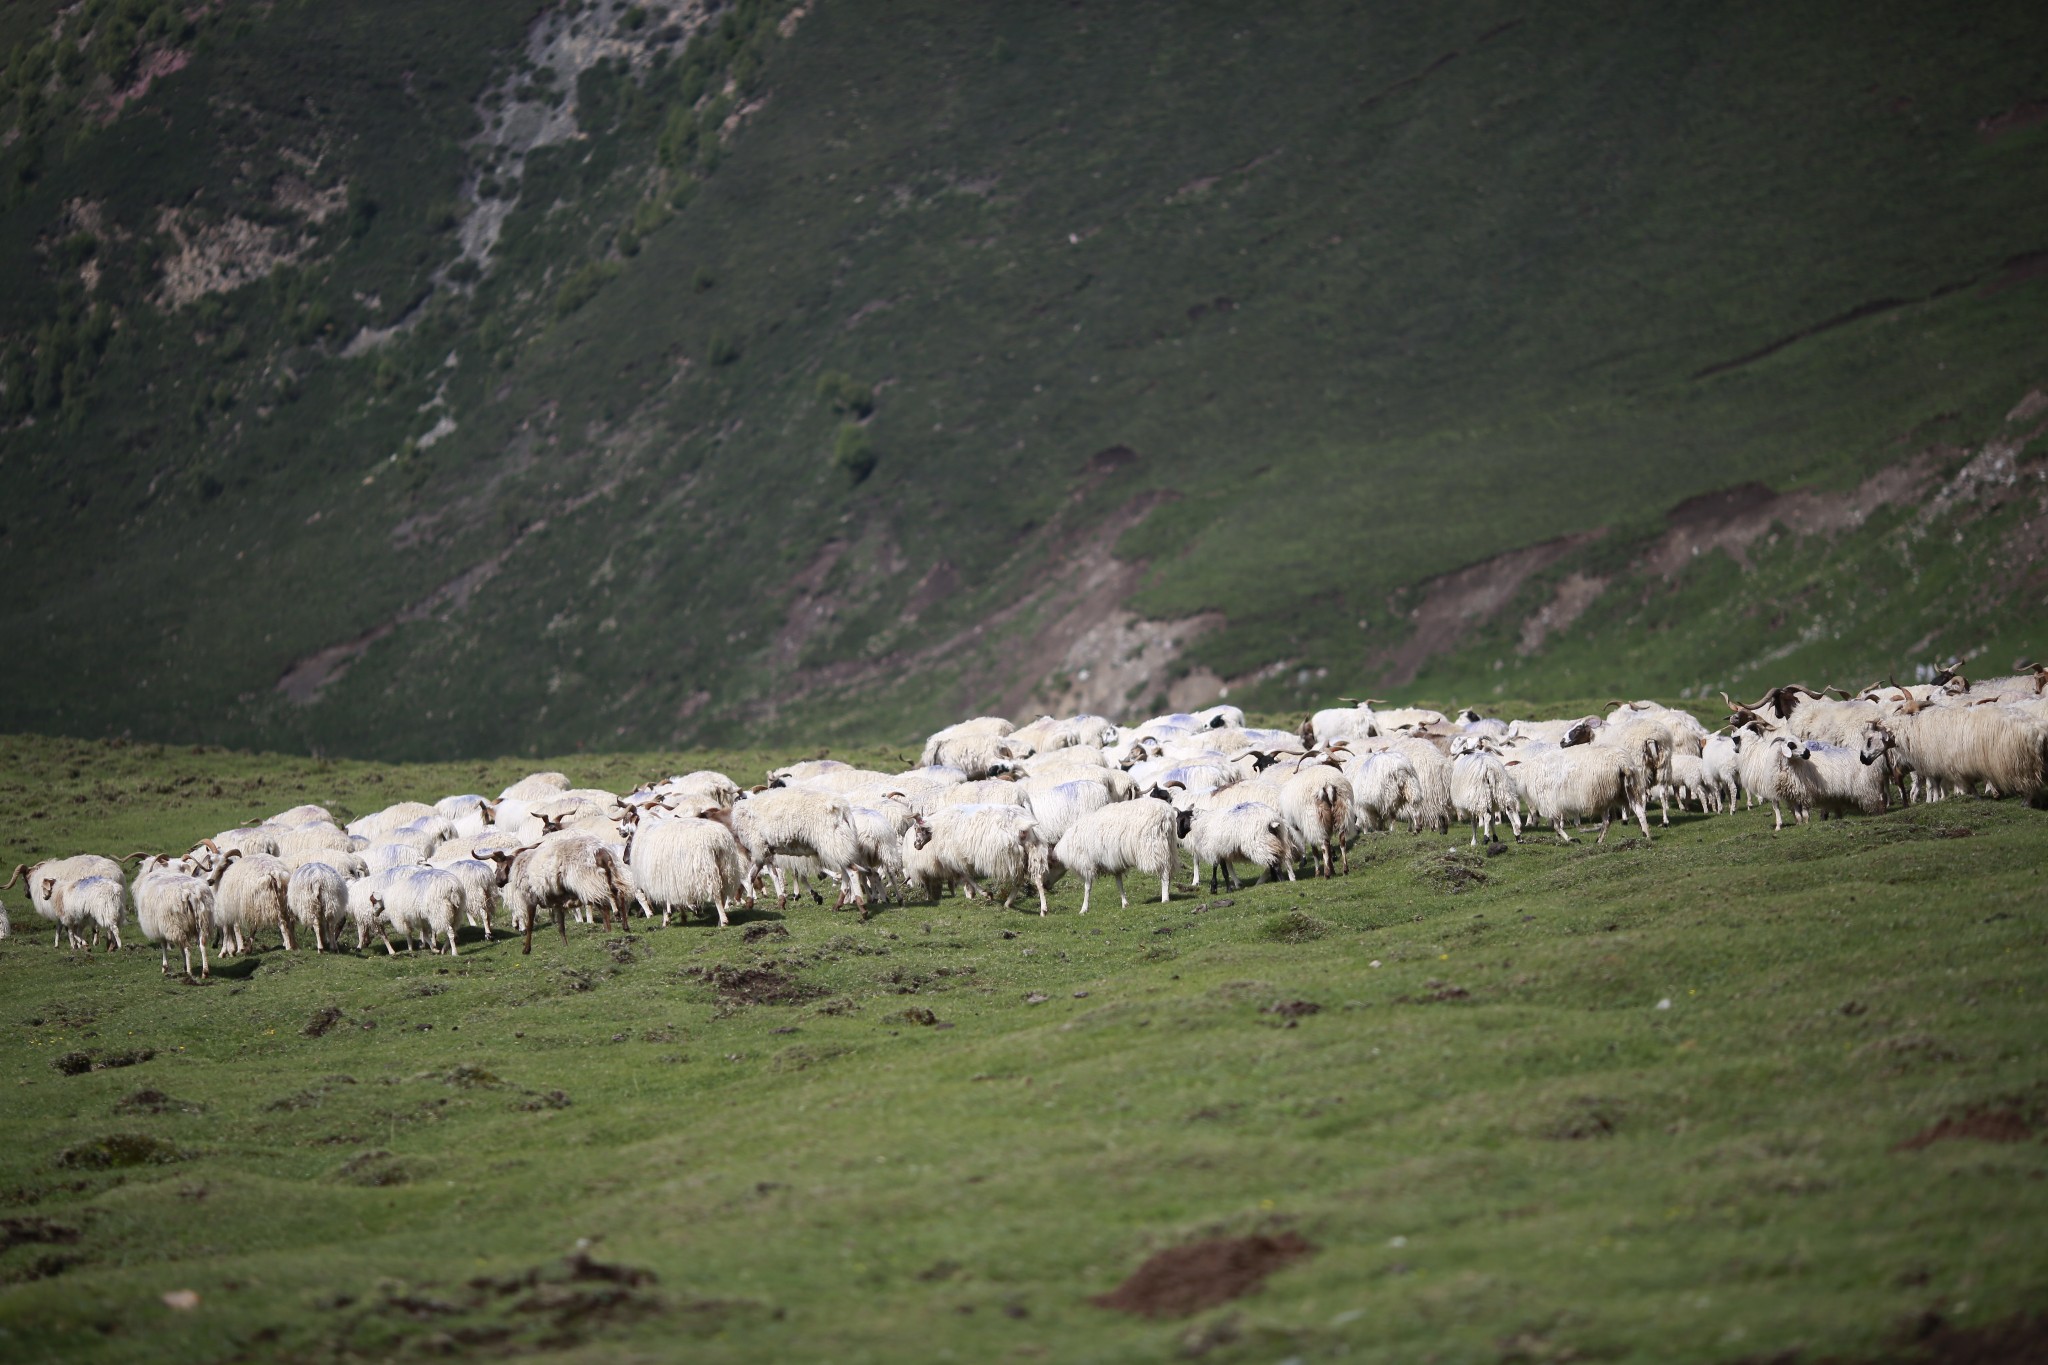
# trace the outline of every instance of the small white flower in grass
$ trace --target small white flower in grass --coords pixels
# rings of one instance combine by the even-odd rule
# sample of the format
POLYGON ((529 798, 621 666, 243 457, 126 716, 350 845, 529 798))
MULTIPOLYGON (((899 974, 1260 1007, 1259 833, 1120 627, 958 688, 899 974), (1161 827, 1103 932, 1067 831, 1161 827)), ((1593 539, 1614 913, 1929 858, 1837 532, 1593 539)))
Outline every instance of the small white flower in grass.
POLYGON ((167 1291, 160 1296, 166 1306, 177 1311, 189 1311, 196 1308, 200 1302, 200 1297, 196 1292, 189 1289, 167 1291))
POLYGON ((1668 997, 1658 1000, 1655 1009, 1662 1011, 1669 1010, 1672 1006, 1672 1000, 1668 997))
POLYGON ((1409 1240, 1404 1236, 1397 1235, 1389 1239, 1388 1246, 1394 1248, 1402 1248, 1407 1246, 1409 1240))
POLYGON ((1378 968, 1383 964, 1378 960, 1373 960, 1368 964, 1372 968, 1378 968))

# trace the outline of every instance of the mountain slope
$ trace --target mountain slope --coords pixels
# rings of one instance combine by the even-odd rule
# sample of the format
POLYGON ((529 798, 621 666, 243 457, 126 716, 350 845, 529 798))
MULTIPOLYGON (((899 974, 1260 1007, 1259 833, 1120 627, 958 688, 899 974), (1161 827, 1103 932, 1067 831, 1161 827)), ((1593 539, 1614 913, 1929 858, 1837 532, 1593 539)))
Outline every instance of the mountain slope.
POLYGON ((1950 651, 2042 648, 2037 417, 2007 418, 2048 375, 2037 260, 2048 197, 2041 17, 2022 9, 1961 19, 1901 7, 1621 9, 1314 5, 1280 20, 1160 5, 1035 9, 816 5, 413 8, 363 20, 298 6, 223 11, 180 40, 192 54, 101 126, 87 113, 0 154, 44 158, 4 212, 11 351, 41 376, 36 329, 71 308, 77 334, 106 335, 92 376, 5 432, 6 725, 414 754, 695 741, 744 734, 906 734, 967 709, 1065 703, 1116 711, 1216 693, 1272 709, 1375 684, 1444 696, 1738 684, 1749 667, 1886 672, 1950 651), (1693 498, 1748 486, 1865 509, 1670 557, 1668 512, 1693 498), (1922 516, 1918 502, 1985 459, 2003 473, 1922 516), (114 666, 147 689, 92 687, 114 666), (1493 585, 1468 601, 1446 574, 1493 585))

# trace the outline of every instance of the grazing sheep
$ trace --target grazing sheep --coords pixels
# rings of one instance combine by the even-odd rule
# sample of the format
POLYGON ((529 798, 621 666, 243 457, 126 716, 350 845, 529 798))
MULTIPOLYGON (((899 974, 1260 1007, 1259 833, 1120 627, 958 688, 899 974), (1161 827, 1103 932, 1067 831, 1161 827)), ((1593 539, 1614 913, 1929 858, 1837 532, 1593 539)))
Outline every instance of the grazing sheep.
POLYGON ((1023 785, 1024 804, 1048 843, 1055 843, 1083 816, 1111 804, 1113 799, 1110 788, 1102 781, 1084 778, 1039 785, 1036 781, 1023 785))
POLYGON ((385 835, 421 819, 437 817, 437 812, 432 805, 415 801, 406 801, 397 803, 353 820, 344 828, 350 834, 381 842, 385 835))
POLYGON ((439 940, 445 936, 450 956, 457 955, 456 923, 463 913, 466 897, 461 880, 451 872, 428 867, 399 870, 393 877, 381 880, 368 894, 378 914, 380 934, 389 954, 396 955, 384 926, 400 929, 406 939, 410 953, 415 932, 425 940, 431 952, 439 953, 439 940))
POLYGON ((1045 887, 1056 878, 1050 870, 1049 847, 1027 810, 1013 805, 951 805, 916 819, 904 838, 907 872, 908 854, 918 853, 920 870, 934 869, 942 880, 960 882, 970 895, 993 894, 998 887, 1004 890, 1003 908, 1010 908, 1020 887, 1028 884, 1037 891, 1043 917, 1049 910, 1045 887), (979 882, 987 882, 990 891, 984 893, 979 882))
POLYGON ((926 763, 960 768, 971 780, 1010 770, 1018 758, 1006 738, 987 733, 968 733, 935 740, 926 747, 926 763))
POLYGON ((942 747, 957 739, 978 738, 999 741, 1013 733, 1015 727, 1005 717, 983 716, 970 719, 942 729, 929 736, 922 750, 920 766, 928 767, 948 762, 939 756, 942 747))
POLYGON ((216 926, 222 933, 219 955, 226 956, 232 943, 234 953, 250 952, 250 936, 259 929, 277 928, 288 951, 296 948, 287 900, 291 871, 281 860, 266 854, 251 854, 238 857, 231 854, 222 864, 216 891, 216 926))
POLYGON ((1726 734, 1714 734, 1703 743, 1700 764, 1700 784, 1708 809, 1715 812, 1732 811, 1741 789, 1739 763, 1744 738, 1749 732, 1738 729, 1726 734))
POLYGON ((473 837, 482 833, 495 822, 496 804, 477 794, 462 794, 443 798, 434 805, 434 812, 451 823, 457 837, 473 837))
POLYGON ((1218 890, 1219 873, 1234 891, 1241 886, 1234 869, 1235 859, 1250 861, 1260 868, 1259 883, 1274 878, 1283 867, 1289 880, 1295 880, 1292 851, 1286 822, 1277 808, 1263 801, 1240 801, 1194 813, 1185 843, 1193 862, 1191 886, 1199 888, 1201 864, 1211 864, 1210 892, 1218 890))
POLYGON ((1312 854, 1317 875, 1333 877, 1338 873, 1332 851, 1334 845, 1342 857, 1344 873, 1348 874, 1348 849, 1343 844, 1343 834, 1349 824, 1355 791, 1338 763, 1330 760, 1299 772, 1282 785, 1279 810, 1288 824, 1291 847, 1312 854))
POLYGON ((491 861, 509 864, 504 885, 504 900, 514 928, 524 934, 523 953, 530 954, 534 925, 540 910, 550 910, 565 943, 567 914, 572 906, 586 910, 595 905, 602 911, 605 928, 610 931, 615 916, 623 921, 625 907, 634 900, 633 885, 622 856, 608 844, 581 834, 557 834, 515 854, 493 851, 491 861))
POLYGON ((53 947, 60 946, 63 931, 49 897, 42 889, 45 882, 52 883, 52 888, 91 876, 110 876, 119 879, 123 876, 122 864, 100 855, 83 854, 59 859, 48 859, 32 865, 18 864, 1 890, 10 889, 25 876, 31 906, 40 917, 58 926, 53 933, 53 947))
POLYGON ((1354 788, 1354 812, 1365 830, 1379 832, 1390 830, 1396 819, 1408 819, 1412 832, 1419 832, 1421 817, 1421 782, 1414 766, 1406 754, 1391 749, 1347 756, 1344 762, 1354 788))
POLYGON ((1624 751, 1588 744, 1553 748, 1525 746, 1522 757, 1507 762, 1536 817, 1551 825, 1562 842, 1573 842, 1563 827, 1567 817, 1576 821, 1597 817, 1602 821, 1597 842, 1603 842, 1616 809, 1631 809, 1636 793, 1630 782, 1635 769, 1624 751))
POLYGON ((298 826, 282 829, 277 832, 269 852, 294 869, 308 862, 323 860, 331 856, 350 853, 352 849, 351 835, 331 823, 309 822, 298 826))
POLYGON ((1991 796, 2015 795, 2033 802, 2048 788, 2048 723, 2028 708, 1998 704, 1979 705, 1921 702, 1902 697, 1891 704, 1885 722, 1924 799, 1939 800, 1951 792, 1968 793, 1981 783, 1991 796))
MULTIPOLYGON (((746 896, 747 861, 729 826, 719 820, 694 816, 650 819, 639 828, 628 850, 628 863, 633 876, 638 901, 650 915, 652 904, 660 905, 662 927, 670 925, 672 913, 680 912, 686 924, 691 910, 703 906, 715 912, 720 926, 728 925, 728 909, 746 896)), ((706 809, 722 813, 720 806, 706 809)))
POLYGON ((339 870, 326 862, 305 862, 292 869, 286 886, 286 904, 291 920, 313 934, 316 952, 325 952, 348 915, 348 882, 339 870))
POLYGON ((1472 737, 1463 737, 1452 746, 1450 797, 1454 817, 1473 824, 1472 846, 1476 846, 1482 839, 1491 844, 1495 820, 1505 819, 1510 823, 1518 842, 1521 834, 1520 802, 1513 777, 1492 745, 1472 737))
POLYGON ((1087 913, 1094 880, 1105 873, 1114 876, 1122 905, 1127 908, 1129 903, 1123 880, 1125 872, 1135 870, 1159 877, 1162 903, 1169 901, 1183 818, 1168 802, 1149 796, 1130 801, 1115 803, 1081 817, 1056 844, 1053 855, 1058 866, 1072 870, 1083 879, 1084 895, 1081 913, 1087 913))
POLYGON ((184 955, 185 976, 191 977, 191 952, 195 944, 199 948, 202 978, 210 974, 206 943, 212 932, 216 890, 210 880, 193 875, 194 867, 188 860, 174 860, 166 855, 133 854, 141 859, 131 889, 136 906, 138 924, 146 940, 160 945, 162 973, 169 976, 168 949, 177 945, 184 955))
MULTIPOLYGON (((748 860, 748 880, 770 866, 775 854, 815 857, 826 871, 842 879, 838 905, 843 905, 848 889, 865 912, 866 897, 862 886, 858 836, 852 826, 846 802, 826 794, 785 787, 759 792, 740 802, 725 818, 748 860)), ((771 870, 777 889, 779 909, 787 904, 787 893, 780 872, 771 870)))
POLYGON ((71 946, 91 951, 95 936, 104 936, 114 949, 121 948, 119 927, 125 907, 125 891, 120 877, 98 874, 68 881, 46 876, 40 883, 43 895, 49 901, 61 927, 71 940, 71 946))
POLYGON ((1424 828, 1439 834, 1448 833, 1451 820, 1451 765, 1448 756, 1433 743, 1425 739, 1402 737, 1389 741, 1388 747, 1406 757, 1415 773, 1416 781, 1411 807, 1404 813, 1417 831, 1424 828))

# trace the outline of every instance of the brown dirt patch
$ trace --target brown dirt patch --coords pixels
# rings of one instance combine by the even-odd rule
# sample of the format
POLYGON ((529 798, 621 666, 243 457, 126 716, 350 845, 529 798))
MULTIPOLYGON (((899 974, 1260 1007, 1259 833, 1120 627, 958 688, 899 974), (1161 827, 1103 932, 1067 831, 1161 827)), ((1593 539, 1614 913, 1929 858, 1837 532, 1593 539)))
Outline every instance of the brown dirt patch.
POLYGON ((688 969, 682 974, 711 986, 723 1004, 729 1007, 760 1004, 780 1005, 801 1003, 816 998, 823 993, 816 987, 782 971, 774 962, 745 967, 735 967, 722 964, 688 969))
POLYGON ((1257 1288, 1267 1276, 1317 1249, 1294 1231, 1273 1236, 1257 1235, 1235 1238, 1216 1238, 1156 1252, 1113 1291, 1091 1297, 1090 1302, 1096 1306, 1149 1318, 1184 1317, 1239 1297, 1257 1288))
POLYGON ((1420 586, 1420 601, 1410 614, 1414 629, 1408 637, 1367 661, 1366 668, 1376 687, 1400 686, 1411 682, 1427 660, 1452 649, 1474 628, 1501 612, 1529 578, 1605 533, 1599 530, 1562 537, 1498 555, 1466 567, 1425 581, 1420 586))
POLYGON ((1892 1151, 1914 1151, 1923 1149, 1937 1142, 1953 1140, 1972 1140, 2003 1143, 2027 1142, 2035 1131, 2027 1117, 2015 1108, 1971 1109, 1962 1115, 1945 1117, 1929 1127, 1895 1145, 1892 1151))
POLYGON ((1742 1357, 1729 1365, 2010 1365, 2037 1365, 2048 1358, 2048 1313, 2019 1313, 1995 1322, 1969 1327, 1958 1327, 1948 1322, 1939 1312, 1930 1311, 1912 1320, 1900 1334, 1900 1346, 1874 1357, 1857 1360, 1839 1356, 1809 1358, 1801 1347, 1742 1357))
POLYGON ((2021 101, 2007 109, 1980 119, 1976 130, 1988 142, 2010 133, 2021 131, 2048 121, 2048 98, 2021 101))

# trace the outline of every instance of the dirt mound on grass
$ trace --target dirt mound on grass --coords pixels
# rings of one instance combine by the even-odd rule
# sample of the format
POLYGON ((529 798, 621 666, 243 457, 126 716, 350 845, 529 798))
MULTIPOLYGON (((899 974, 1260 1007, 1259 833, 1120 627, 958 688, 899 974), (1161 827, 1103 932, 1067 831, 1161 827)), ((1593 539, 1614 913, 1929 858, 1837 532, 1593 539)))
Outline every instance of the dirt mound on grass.
POLYGON ((1903 1365, 2037 1365, 2048 1358, 2048 1313, 2019 1313, 1999 1321, 1972 1327, 1958 1327, 1948 1322, 1940 1313, 1930 1311, 1911 1322, 1901 1334, 1901 1348, 1867 1361, 1853 1361, 1844 1357, 1809 1358, 1801 1348, 1743 1357, 1729 1365, 1903 1365))
POLYGON ((2017 1110, 2009 1109, 1970 1109, 1959 1117, 1945 1117, 1929 1127, 1895 1145, 1893 1151, 1916 1151, 1945 1140, 1972 1140, 2007 1143, 2023 1142, 2033 1136, 2034 1129, 2027 1117, 2017 1110))
POLYGON ((709 985, 717 993, 721 1004, 729 1008, 753 1004, 794 1004, 804 1002, 824 994, 821 990, 783 971, 773 962, 746 967, 734 967, 723 964, 685 970, 684 975, 709 985))
POLYGON ((1150 1318, 1183 1317, 1234 1299, 1256 1288, 1268 1275, 1317 1249, 1296 1233, 1285 1232, 1275 1236, 1255 1235, 1237 1238, 1216 1238, 1156 1252, 1116 1289, 1088 1300, 1096 1306, 1150 1318))

